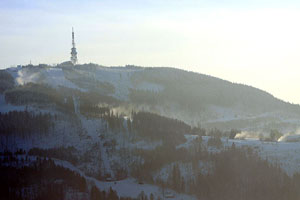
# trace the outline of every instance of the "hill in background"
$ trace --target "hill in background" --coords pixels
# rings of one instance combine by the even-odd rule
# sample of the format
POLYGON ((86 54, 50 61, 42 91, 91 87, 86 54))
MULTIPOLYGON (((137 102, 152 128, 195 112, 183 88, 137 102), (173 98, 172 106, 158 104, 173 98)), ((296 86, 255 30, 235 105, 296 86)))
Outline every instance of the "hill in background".
MULTIPOLYGON (((1 92, 6 95, 29 83, 33 83, 46 85, 50 88, 63 88, 80 92, 87 95, 99 95, 112 98, 107 103, 118 102, 117 109, 121 109, 129 113, 133 110, 143 110, 182 120, 194 126, 201 126, 206 128, 235 129, 258 131, 268 131, 272 129, 277 129, 284 132, 289 131, 294 131, 299 127, 300 121, 300 106, 288 103, 274 97, 270 94, 266 92, 253 87, 234 83, 217 78, 197 73, 190 72, 173 68, 158 67, 152 68, 147 68, 134 66, 116 67, 106 67, 94 64, 88 64, 72 66, 68 63, 63 63, 54 67, 45 65, 35 66, 26 66, 19 68, 11 68, 1 71, 0 77, 1 85, 1 92)), ((104 103, 99 101, 93 103, 104 103)))

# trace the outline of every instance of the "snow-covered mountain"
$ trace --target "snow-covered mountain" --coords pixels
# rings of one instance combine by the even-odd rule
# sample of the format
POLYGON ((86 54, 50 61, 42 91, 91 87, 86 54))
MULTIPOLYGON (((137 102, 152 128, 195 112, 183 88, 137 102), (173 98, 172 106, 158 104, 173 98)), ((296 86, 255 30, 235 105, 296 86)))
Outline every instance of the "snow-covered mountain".
POLYGON ((179 119, 194 126, 198 124, 205 128, 238 129, 243 130, 268 131, 272 129, 277 129, 283 132, 289 132, 294 131, 299 127, 300 121, 300 106, 291 104, 277 99, 268 93, 246 85, 236 84, 206 75, 181 70, 172 68, 146 68, 133 66, 119 67, 106 67, 93 64, 86 64, 73 66, 67 63, 62 64, 54 67, 46 66, 29 66, 18 68, 10 68, 5 70, 12 76, 17 85, 23 85, 29 83, 45 84, 55 88, 63 87, 81 91, 82 92, 91 92, 107 96, 111 96, 125 104, 127 109, 128 104, 135 108, 157 113, 166 116, 179 119))
MULTIPOLYGON (((222 157, 235 151, 236 147, 241 149, 226 169, 233 173, 232 177, 241 177, 238 172, 243 171, 238 159, 252 164, 261 170, 268 169, 272 178, 277 172, 281 178, 285 173, 291 177, 299 172, 299 158, 300 146, 298 142, 298 129, 300 122, 300 106, 284 102, 261 90, 204 75, 171 68, 146 68, 134 66, 116 67, 107 67, 91 64, 73 66, 68 63, 63 63, 54 67, 45 65, 10 68, 0 71, 0 127, 3 132, 0 133, 0 159, 5 160, 5 151, 15 152, 20 149, 25 150, 32 160, 42 157, 52 158, 55 164, 74 171, 84 177, 90 187, 95 186, 100 190, 116 190, 119 196, 136 198, 140 193, 157 198, 171 197, 175 199, 196 199, 206 195, 194 185, 201 184, 202 179, 214 184, 209 178, 214 174, 223 173, 222 157), (273 141, 259 141, 265 134, 270 135, 273 141), (250 161, 244 160, 239 153, 246 151, 250 161), (267 159, 276 166, 270 167, 259 159, 267 159), (231 171, 232 164, 237 172, 231 171), (241 129, 230 132, 231 129, 241 129), (283 171, 277 171, 279 166, 283 171), (293 143, 287 143, 290 139, 293 143)), ((245 174, 250 175, 256 171, 246 170, 245 174)), ((225 176, 224 180, 230 178, 225 176)))

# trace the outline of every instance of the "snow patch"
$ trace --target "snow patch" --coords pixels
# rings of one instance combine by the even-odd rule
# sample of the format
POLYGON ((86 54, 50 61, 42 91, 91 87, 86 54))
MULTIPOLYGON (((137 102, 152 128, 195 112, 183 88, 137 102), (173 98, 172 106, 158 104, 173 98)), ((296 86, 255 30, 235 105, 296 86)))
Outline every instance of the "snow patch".
POLYGON ((78 87, 73 83, 65 78, 63 70, 60 68, 46 68, 46 69, 42 71, 42 75, 43 74, 45 78, 44 82, 51 86, 56 88, 60 86, 63 86, 68 88, 77 89, 81 89, 78 87))
POLYGON ((159 92, 163 90, 164 88, 164 87, 158 84, 147 82, 142 82, 138 84, 135 88, 135 89, 149 91, 155 92, 159 92))
POLYGON ((200 137, 198 136, 200 135, 184 135, 184 137, 185 137, 187 141, 185 143, 177 145, 176 148, 177 149, 182 148, 186 148, 188 149, 191 145, 194 140, 200 137))

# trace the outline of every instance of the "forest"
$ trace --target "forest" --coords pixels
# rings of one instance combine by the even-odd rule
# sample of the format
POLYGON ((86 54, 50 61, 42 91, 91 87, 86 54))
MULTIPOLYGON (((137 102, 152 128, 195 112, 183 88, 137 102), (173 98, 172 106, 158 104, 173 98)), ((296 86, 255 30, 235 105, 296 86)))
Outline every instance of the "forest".
POLYGON ((61 166, 57 166, 51 159, 40 159, 38 156, 36 161, 31 161, 27 158, 19 158, 15 156, 8 156, 1 158, 0 175, 0 199, 4 199, 11 200, 15 199, 18 200, 25 199, 44 200, 63 199, 65 196, 67 191, 71 189, 80 192, 85 192, 87 188, 86 182, 85 178, 74 172, 61 166), (17 168, 12 165, 7 165, 7 163, 14 163, 18 163, 17 168))
POLYGON ((0 94, 1 94, 6 90, 10 89, 14 87, 14 80, 12 76, 5 70, 0 70, 0 94))
MULTIPOLYGON (((132 198, 124 197, 119 197, 116 192, 110 188, 108 191, 102 190, 95 186, 89 188, 85 178, 76 172, 59 165, 56 165, 53 160, 39 157, 33 159, 27 156, 23 157, 18 153, 7 152, 0 155, 0 199, 11 200, 48 200, 69 198, 74 199, 109 200, 132 200, 132 198)), ((143 192, 140 197, 145 198, 143 192)))
POLYGON ((194 147, 192 151, 187 151, 183 149, 178 149, 163 147, 150 151, 141 151, 137 152, 145 159, 145 163, 140 163, 135 166, 133 176, 139 180, 156 184, 163 188, 171 188, 180 193, 186 193, 196 195, 198 199, 225 200, 238 200, 243 199, 250 200, 257 199, 261 200, 272 199, 276 199, 280 200, 285 199, 300 199, 300 193, 298 189, 300 181, 300 174, 296 174, 290 178, 277 164, 271 164, 266 160, 260 158, 259 155, 250 148, 237 148, 234 144, 229 148, 218 153, 210 154, 201 144, 200 140, 194 147), (152 175, 159 169, 169 163, 174 163, 168 178, 164 180, 158 177, 154 178, 152 175), (180 163, 189 163, 192 162, 194 178, 188 179, 182 173, 184 172, 180 168, 180 163), (212 168, 204 174, 198 164, 201 163, 212 163, 212 168))
POLYGON ((34 134, 44 135, 48 133, 50 129, 54 126, 53 122, 53 118, 51 114, 47 113, 41 113, 35 114, 31 112, 24 110, 26 111, 11 111, 7 113, 0 113, 0 135, 17 135, 24 138, 34 134))
POLYGON ((5 91, 5 102, 15 105, 27 105, 27 106, 36 104, 41 105, 55 105, 59 109, 66 112, 70 112, 70 113, 74 112, 74 103, 72 97, 72 95, 75 91, 71 89, 67 89, 63 87, 59 88, 53 88, 47 85, 43 84, 27 83, 28 84, 21 85, 5 91))

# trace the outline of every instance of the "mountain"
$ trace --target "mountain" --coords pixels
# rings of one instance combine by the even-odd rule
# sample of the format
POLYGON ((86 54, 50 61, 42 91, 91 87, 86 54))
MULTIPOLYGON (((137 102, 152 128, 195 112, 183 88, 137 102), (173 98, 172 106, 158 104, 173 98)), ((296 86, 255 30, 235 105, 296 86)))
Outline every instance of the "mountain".
POLYGON ((236 129, 254 131, 263 131, 268 132, 272 129, 277 129, 284 132, 294 131, 299 127, 300 121, 300 106, 285 102, 274 97, 270 94, 261 90, 245 85, 232 83, 221 79, 197 73, 171 68, 160 67, 148 68, 133 66, 128 65, 124 67, 106 67, 94 64, 87 64, 74 66, 69 63, 63 63, 54 67, 45 65, 35 66, 25 66, 21 68, 11 68, 1 71, 2 93, 5 88, 12 89, 12 80, 20 87, 30 83, 42 84, 54 88, 63 88, 75 90, 82 93, 95 94, 107 97, 112 97, 114 102, 118 102, 118 108, 130 112, 129 108, 136 110, 143 110, 182 120, 193 126, 200 125, 205 128, 236 129))
POLYGON ((35 66, 31 65, 0 70, 0 199, 103 199, 107 200, 132 199, 162 199, 166 198, 181 199, 253 199, 299 199, 299 156, 300 151, 298 126, 299 126, 299 106, 284 102, 263 91, 247 86, 233 83, 205 75, 171 68, 147 68, 134 66, 116 67, 105 67, 94 64, 72 65, 67 62, 56 66, 41 65, 35 66), (259 137, 260 140, 246 139, 250 136, 259 137), (286 130, 295 133, 282 135, 286 130))

